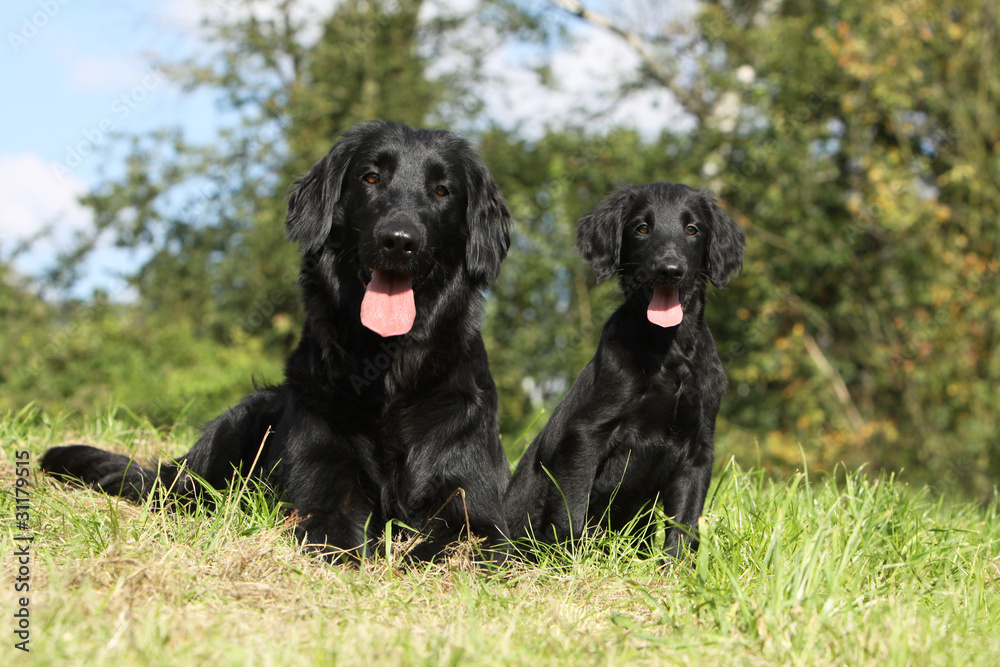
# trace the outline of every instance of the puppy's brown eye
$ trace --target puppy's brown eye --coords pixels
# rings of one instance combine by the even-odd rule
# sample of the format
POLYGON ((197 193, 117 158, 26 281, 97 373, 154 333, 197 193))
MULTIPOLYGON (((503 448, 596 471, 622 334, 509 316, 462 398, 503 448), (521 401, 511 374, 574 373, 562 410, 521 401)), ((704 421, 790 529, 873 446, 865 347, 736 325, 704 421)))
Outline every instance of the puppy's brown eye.
POLYGON ((379 174, 372 172, 368 172, 361 177, 363 181, 369 184, 374 184, 378 183, 380 179, 379 174))
POLYGON ((439 197, 444 197, 449 196, 450 192, 444 185, 440 185, 435 188, 434 193, 436 195, 439 197))
POLYGON ((648 223, 641 223, 636 226, 635 230, 637 234, 644 236, 650 234, 650 229, 648 223))
POLYGON ((686 232, 688 236, 692 236, 697 235, 699 231, 698 227, 692 224, 686 225, 686 232))

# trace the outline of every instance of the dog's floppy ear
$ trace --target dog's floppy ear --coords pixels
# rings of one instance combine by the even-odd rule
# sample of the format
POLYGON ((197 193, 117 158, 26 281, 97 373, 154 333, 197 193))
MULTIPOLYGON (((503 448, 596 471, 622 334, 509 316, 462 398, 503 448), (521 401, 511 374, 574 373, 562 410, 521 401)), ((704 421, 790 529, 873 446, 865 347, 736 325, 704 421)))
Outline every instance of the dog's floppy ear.
POLYGON ((302 254, 308 254, 322 247, 335 224, 343 224, 343 209, 340 203, 343 182, 353 154, 360 143, 360 130, 347 131, 324 158, 318 161, 307 174, 293 184, 294 190, 289 198, 286 228, 288 239, 299 242, 302 254))
POLYGON ((742 230, 719 205, 711 192, 702 191, 703 207, 711 227, 709 241, 707 268, 708 277, 716 287, 723 287, 738 274, 742 267, 745 244, 745 237, 742 230))
POLYGON ((627 185, 621 187, 615 192, 602 200, 594 210, 582 216, 579 221, 576 240, 578 249, 584 259, 591 267, 599 282, 615 275, 619 268, 622 239, 622 228, 627 210, 634 200, 637 186, 627 185))
POLYGON ((499 274, 501 264, 510 246, 510 214, 498 186, 492 178, 485 164, 470 148, 467 157, 467 212, 466 216, 469 233, 467 242, 465 263, 467 274, 474 283, 481 286, 495 279, 499 274))

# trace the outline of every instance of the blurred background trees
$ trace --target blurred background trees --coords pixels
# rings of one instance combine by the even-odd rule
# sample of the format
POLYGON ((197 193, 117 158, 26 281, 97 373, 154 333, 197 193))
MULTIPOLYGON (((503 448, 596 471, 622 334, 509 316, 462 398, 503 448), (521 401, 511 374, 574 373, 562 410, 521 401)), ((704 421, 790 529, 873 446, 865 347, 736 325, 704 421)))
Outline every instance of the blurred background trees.
POLYGON ((484 329, 501 395, 503 437, 515 459, 592 353, 602 324, 619 299, 614 284, 596 285, 573 248, 575 220, 621 182, 675 181, 712 188, 749 237, 744 272, 725 291, 712 290, 707 314, 731 381, 717 428, 720 456, 761 463, 779 473, 798 467, 832 470, 837 463, 898 471, 911 481, 984 499, 1000 477, 997 243, 1000 235, 1000 40, 995 3, 865 2, 700 2, 688 13, 665 12, 659 3, 637 0, 598 13, 598 3, 483 1, 447 14, 414 0, 340 1, 317 26, 303 20, 288 0, 265 12, 249 10, 209 22, 205 56, 167 66, 186 88, 216 90, 229 125, 211 145, 193 145, 175 128, 127 139, 121 176, 109 179, 84 197, 95 218, 94 236, 62 262, 54 284, 68 284, 96 234, 112 234, 118 244, 147 250, 148 260, 127 280, 137 297, 126 304, 99 293, 87 300, 41 299, 37 287, 0 265, 2 408, 18 409, 31 400, 47 411, 91 412, 117 400, 165 428, 207 420, 251 389, 250 380, 277 381, 300 324, 295 247, 282 240, 286 190, 346 128, 369 117, 457 129, 476 141, 510 203, 515 218, 513 247, 491 295, 484 329), (622 98, 656 89, 670 90, 684 122, 665 121, 657 130, 554 120, 540 133, 521 132, 483 116, 484 98, 491 85, 481 65, 491 46, 468 36, 489 34, 493 46, 513 42, 536 45, 569 39, 584 25, 628 41, 643 64, 620 84, 622 98))

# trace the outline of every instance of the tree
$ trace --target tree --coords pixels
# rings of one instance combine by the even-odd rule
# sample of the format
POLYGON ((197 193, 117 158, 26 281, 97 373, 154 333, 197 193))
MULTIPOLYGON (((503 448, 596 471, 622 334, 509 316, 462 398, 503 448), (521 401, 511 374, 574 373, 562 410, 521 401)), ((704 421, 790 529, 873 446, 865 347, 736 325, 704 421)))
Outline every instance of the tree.
MULTIPOLYGON (((219 411, 249 388, 248 358, 262 358, 257 379, 275 382, 280 376, 280 362, 294 344, 300 318, 296 281, 299 262, 295 246, 284 239, 285 195, 289 186, 329 149, 338 134, 358 121, 380 116, 420 126, 444 92, 444 83, 426 75, 426 59, 420 51, 427 30, 447 29, 447 25, 424 26, 418 23, 422 1, 344 1, 324 19, 319 37, 310 42, 304 35, 312 19, 295 1, 286 0, 272 8, 250 0, 223 17, 205 20, 211 50, 181 63, 161 63, 161 67, 189 91, 204 88, 217 92, 228 116, 236 118, 211 145, 192 145, 179 129, 164 129, 144 136, 124 137, 123 175, 109 178, 82 199, 95 215, 93 234, 64 262, 68 275, 101 234, 111 234, 118 245, 147 251, 151 256, 129 280, 139 293, 135 305, 113 308, 125 322, 122 333, 136 340, 171 340, 164 348, 150 342, 146 362, 131 366, 147 374, 148 391, 128 394, 130 405, 140 410, 154 403, 167 408, 155 410, 159 423, 172 423, 188 396, 210 394, 189 417, 200 421, 219 411)), ((63 374, 84 393, 88 381, 73 372, 63 374)))
POLYGON ((997 312, 990 297, 997 289, 998 139, 998 30, 994 3, 962 2, 945 7, 918 1, 907 3, 704 2, 697 16, 697 32, 681 25, 643 34, 580 10, 579 2, 554 2, 629 39, 643 55, 645 85, 670 85, 696 123, 696 130, 680 141, 700 172, 689 176, 720 192, 729 211, 751 236, 744 275, 708 309, 734 387, 724 401, 721 432, 734 452, 759 436, 764 457, 778 465, 797 465, 800 444, 809 462, 829 467, 839 461, 914 472, 914 478, 985 497, 1000 466, 995 414, 1000 405, 993 389, 998 379, 997 312), (692 75, 675 65, 684 58, 692 75))
MULTIPOLYGON (((657 85, 673 92, 693 127, 643 139, 634 129, 559 128, 530 141, 512 131, 490 126, 477 137, 514 214, 513 244, 489 304, 484 332, 500 394, 504 440, 515 459, 591 355, 601 326, 619 299, 615 284, 597 285, 574 251, 574 221, 620 183, 668 180, 712 188, 749 237, 744 272, 724 290, 711 290, 707 315, 731 381, 717 429, 720 450, 780 471, 803 464, 831 470, 838 462, 904 471, 910 478, 985 498, 1000 472, 1000 447, 994 415, 1000 412, 997 291, 1000 198, 998 30, 994 3, 893 3, 707 0, 690 15, 668 15, 663 4, 640 0, 603 16, 576 0, 551 0, 549 13, 532 3, 486 0, 467 13, 426 18, 419 1, 346 1, 317 21, 320 36, 307 40, 302 12, 290 0, 265 13, 258 2, 207 25, 215 51, 171 69, 178 81, 218 91, 235 122, 210 146, 194 146, 176 129, 126 140, 123 176, 110 179, 86 198, 97 219, 95 234, 109 230, 123 246, 150 248, 151 258, 132 279, 140 294, 136 304, 38 304, 23 317, 38 324, 19 334, 37 344, 71 321, 85 324, 44 363, 46 383, 19 383, 12 396, 58 397, 82 408, 104 402, 114 387, 124 388, 134 406, 172 424, 188 397, 200 397, 192 421, 211 416, 246 391, 254 368, 273 380, 299 328, 296 248, 283 240, 284 196, 288 185, 327 150, 335 134, 356 121, 378 116, 420 125, 448 120, 449 126, 474 127, 480 101, 472 92, 485 46, 466 43, 468 22, 501 19, 498 37, 559 38, 569 21, 588 21, 632 44, 643 61, 621 94, 657 85), (433 55, 466 46, 468 71, 443 72, 433 55)), ((7 356, 5 373, 25 356, 7 356)))

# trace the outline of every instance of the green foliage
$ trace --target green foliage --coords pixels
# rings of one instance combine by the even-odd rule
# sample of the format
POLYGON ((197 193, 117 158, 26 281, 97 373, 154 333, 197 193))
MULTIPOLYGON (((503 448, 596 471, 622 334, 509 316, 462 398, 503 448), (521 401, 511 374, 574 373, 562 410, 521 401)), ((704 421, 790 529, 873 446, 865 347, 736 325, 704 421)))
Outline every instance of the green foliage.
POLYGON ((305 172, 311 164, 301 162, 313 153, 316 160, 328 150, 333 137, 354 124, 375 118, 379 118, 421 127, 433 106, 444 95, 441 86, 427 79, 425 59, 418 51, 418 15, 424 3, 420 0, 401 2, 347 2, 340 5, 325 22, 321 38, 310 50, 303 74, 294 82, 288 107, 285 111, 291 119, 288 135, 289 152, 294 158, 288 166, 286 175, 293 178, 305 172))
POLYGON ((254 336, 225 346, 191 331, 189 319, 173 323, 160 314, 146 315, 132 307, 105 303, 64 305, 57 310, 30 295, 18 302, 34 306, 33 320, 23 313, 5 334, 18 345, 6 345, 0 355, 0 374, 5 390, 0 396, 0 409, 17 410, 28 400, 51 411, 76 410, 85 415, 97 407, 120 402, 158 426, 170 427, 178 422, 202 424, 252 389, 252 382, 280 382, 283 360, 264 353, 262 339, 254 336))
MULTIPOLYGON (((1000 42, 994 5, 961 1, 945 7, 926 2, 733 3, 710 0, 695 14, 661 26, 652 17, 631 40, 645 61, 636 81, 622 81, 623 91, 659 86, 669 89, 685 110, 688 129, 645 138, 633 129, 562 128, 530 141, 513 131, 489 127, 476 136, 514 214, 513 246, 489 301, 484 332, 501 396, 501 429, 510 454, 515 459, 593 352, 601 325, 619 300, 615 284, 597 285, 573 248, 575 220, 621 182, 675 181, 712 188, 749 237, 744 273, 725 290, 711 289, 707 316, 731 381, 717 428, 719 451, 788 474, 805 458, 815 470, 862 463, 983 499, 1000 474, 1000 440, 994 415, 1000 413, 997 291, 1000 202, 1000 42)), ((232 122, 211 146, 193 146, 176 130, 128 139, 121 171, 84 197, 96 218, 95 230, 150 255, 128 284, 139 296, 127 306, 101 297, 84 303, 50 303, 3 269, 0 306, 9 325, 0 335, 1 405, 13 409, 33 400, 46 409, 92 411, 116 397, 160 425, 199 421, 226 407, 248 390, 251 376, 274 381, 300 327, 296 249, 283 239, 284 193, 349 124, 376 116, 422 126, 444 117, 457 126, 476 127, 483 47, 465 43, 469 27, 495 21, 497 38, 545 41, 579 19, 516 2, 482 1, 463 14, 430 13, 414 2, 343 2, 318 22, 319 36, 312 37, 289 1, 270 12, 234 12, 209 24, 212 50, 202 59, 165 66, 184 86, 217 91, 232 122), (442 72, 432 56, 451 51, 466 53, 470 68, 442 72)))
POLYGON ((711 47, 725 51, 727 66, 715 80, 738 95, 744 107, 731 133, 699 132, 694 138, 717 174, 711 181, 752 237, 744 279, 733 289, 729 312, 740 315, 714 329, 732 359, 729 376, 738 391, 727 396, 727 424, 766 437, 765 452, 795 461, 798 442, 817 463, 873 461, 877 467, 912 470, 944 487, 985 496, 993 485, 1000 461, 995 424, 985 416, 1000 409, 995 387, 1000 369, 993 297, 998 285, 996 260, 1000 198, 998 99, 997 25, 987 6, 969 2, 943 7, 926 2, 876 4, 846 1, 822 5, 786 2, 772 14, 751 5, 746 14, 709 2, 700 21, 712 29, 711 47), (746 85, 725 76, 745 64, 755 68, 755 80, 746 85))

